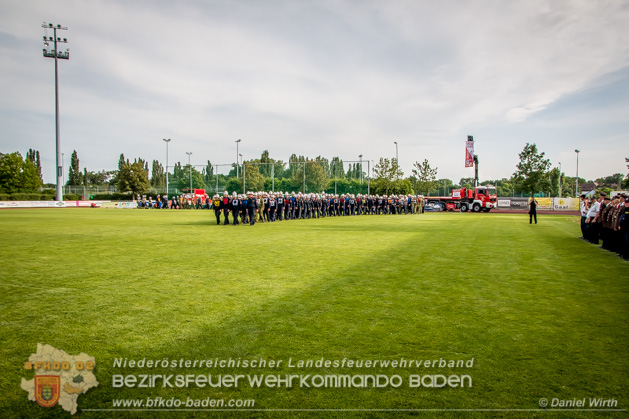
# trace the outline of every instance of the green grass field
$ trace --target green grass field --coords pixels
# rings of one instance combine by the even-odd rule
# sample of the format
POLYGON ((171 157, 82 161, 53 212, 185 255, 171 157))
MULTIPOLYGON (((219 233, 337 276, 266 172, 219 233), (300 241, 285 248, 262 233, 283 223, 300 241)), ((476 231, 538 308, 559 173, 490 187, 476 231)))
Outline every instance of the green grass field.
MULTIPOLYGON (((83 209, 1 210, 1 278, 0 417, 69 416, 60 406, 46 409, 29 400, 19 381, 34 376, 22 366, 42 342, 76 355, 83 352, 95 357, 99 386, 78 397, 81 417, 151 417, 160 413, 93 411, 89 409, 112 409, 112 399, 153 397, 255 399, 254 416, 312 416, 315 412, 282 411, 266 409, 539 409, 539 399, 616 398, 618 409, 628 409, 629 367, 629 263, 579 239, 578 217, 540 214, 538 225, 529 225, 527 215, 443 213, 401 216, 346 217, 241 226, 217 226, 211 211, 83 209), (405 383, 398 388, 278 388, 242 386, 234 388, 112 388, 113 374, 299 374, 303 375, 366 374, 400 375, 405 383), (144 359, 251 359, 284 360, 280 368, 116 368, 113 358, 144 359), (288 360, 321 360, 474 360, 472 368, 324 368, 288 368, 288 360), (471 375, 472 388, 408 388, 409 375, 471 375)), ((168 417, 206 416, 204 411, 160 412, 168 417)), ((492 412, 499 415, 550 415, 534 411, 492 412)), ((339 418, 352 412, 338 411, 325 413, 339 418)))

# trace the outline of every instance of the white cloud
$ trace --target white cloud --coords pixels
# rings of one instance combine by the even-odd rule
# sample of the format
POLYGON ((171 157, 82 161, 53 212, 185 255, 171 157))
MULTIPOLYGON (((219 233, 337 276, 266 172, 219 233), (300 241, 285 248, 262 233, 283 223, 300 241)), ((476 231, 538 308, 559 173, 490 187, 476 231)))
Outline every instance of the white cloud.
POLYGON ((152 2, 89 1, 11 2, 0 5, 2 32, 0 51, 5 58, 0 65, 6 92, 0 99, 2 113, 47 114, 35 128, 32 117, 24 117, 24 127, 6 123, 0 139, 3 150, 34 147, 51 152, 50 138, 37 139, 52 124, 52 63, 38 55, 43 18, 67 25, 72 60, 60 64, 63 145, 69 150, 76 149, 89 169, 115 168, 118 154, 163 160, 161 137, 172 137, 171 156, 192 149, 201 161, 226 162, 233 160, 234 139, 243 138, 243 153, 250 158, 268 148, 275 157, 286 159, 291 153, 342 157, 347 161, 362 153, 373 159, 394 154, 393 140, 400 142, 401 161, 408 174, 413 161, 425 158, 439 163, 440 176, 462 177, 467 174, 461 166, 464 135, 499 126, 504 130, 501 140, 488 139, 483 161, 502 177, 512 174, 513 168, 492 151, 505 149, 501 141, 519 141, 510 148, 521 149, 524 144, 512 131, 571 93, 588 86, 594 79, 629 66, 629 34, 624 27, 629 12, 626 2, 559 1, 463 2, 396 1, 254 2, 152 2))

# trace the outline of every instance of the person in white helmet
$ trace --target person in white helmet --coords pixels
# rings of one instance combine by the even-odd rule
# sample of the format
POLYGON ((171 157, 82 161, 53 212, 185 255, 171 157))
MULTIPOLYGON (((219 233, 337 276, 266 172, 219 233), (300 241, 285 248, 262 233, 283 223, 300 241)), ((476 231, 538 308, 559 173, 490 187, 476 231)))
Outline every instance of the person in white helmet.
POLYGON ((240 207, 240 200, 236 192, 233 192, 231 201, 231 205, 230 209, 232 213, 233 223, 231 224, 235 225, 239 225, 238 215, 239 217, 240 207))
POLYGON ((275 194, 271 192, 269 194, 268 201, 269 209, 268 214, 269 220, 270 222, 274 222, 276 218, 277 200, 276 202, 275 194))
POLYGON ((227 191, 226 190, 223 194, 223 198, 221 200, 221 207, 220 207, 223 213, 224 217, 224 225, 228 225, 229 223, 230 201, 229 195, 227 191))
POLYGON ((284 204, 284 198, 282 193, 281 192, 276 194, 276 215, 277 213, 276 219, 280 220, 281 222, 283 218, 284 204))
POLYGON ((220 223, 221 207, 221 201, 218 194, 215 194, 212 199, 211 203, 214 210, 217 221, 217 225, 221 224, 220 223))

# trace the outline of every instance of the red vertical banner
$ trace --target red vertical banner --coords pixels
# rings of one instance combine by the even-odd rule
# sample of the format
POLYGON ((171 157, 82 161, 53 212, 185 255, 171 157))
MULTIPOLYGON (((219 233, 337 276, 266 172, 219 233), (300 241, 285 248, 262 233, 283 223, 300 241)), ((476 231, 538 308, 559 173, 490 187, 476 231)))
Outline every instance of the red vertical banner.
POLYGON ((474 142, 471 136, 468 136, 468 139, 466 143, 465 162, 465 167, 473 167, 474 165, 474 142))

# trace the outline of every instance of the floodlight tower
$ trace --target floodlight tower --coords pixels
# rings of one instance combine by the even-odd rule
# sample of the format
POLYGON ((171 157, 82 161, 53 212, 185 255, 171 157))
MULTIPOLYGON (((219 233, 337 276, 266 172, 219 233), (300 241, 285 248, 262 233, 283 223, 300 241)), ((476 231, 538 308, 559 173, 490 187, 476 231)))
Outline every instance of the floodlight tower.
POLYGON ((361 154, 359 155, 360 167, 360 179, 361 185, 363 182, 363 176, 362 163, 362 159, 363 155, 361 154))
POLYGON ((397 141, 394 141, 394 142, 396 149, 396 164, 399 165, 398 154, 398 145, 397 141))
POLYGON ((63 201, 63 195, 62 186, 63 166, 60 164, 62 159, 60 155, 61 151, 60 140, 59 113, 58 74, 58 59, 69 60, 69 48, 64 52, 58 51, 58 44, 67 44, 67 38, 57 37, 57 30, 67 30, 67 27, 43 22, 44 33, 43 40, 45 48, 43 48, 43 56, 49 58, 54 58, 55 66, 55 94, 56 138, 56 189, 56 201, 63 201), (48 36, 47 29, 53 29, 53 37, 48 36), (49 51, 50 43, 53 43, 53 49, 49 51))
POLYGON ((576 174, 575 193, 575 198, 578 198, 578 183, 579 177, 578 173, 579 161, 579 156, 580 150, 576 149, 575 148, 575 152, 577 156, 576 159, 576 174))
POLYGON ((237 146, 237 153, 236 170, 236 178, 240 177, 239 176, 239 163, 238 165, 239 155, 240 155, 238 150, 239 148, 239 143, 243 140, 239 139, 235 141, 235 142, 237 146))
POLYGON ((169 178, 168 173, 168 145, 170 141, 171 143, 171 139, 163 139, 163 140, 166 144, 166 196, 168 197, 169 178))
POLYGON ((188 154, 189 162, 189 169, 190 187, 190 193, 192 193, 192 186, 191 169, 192 169, 191 162, 191 155, 194 153, 190 152, 186 152, 187 156, 188 154))

